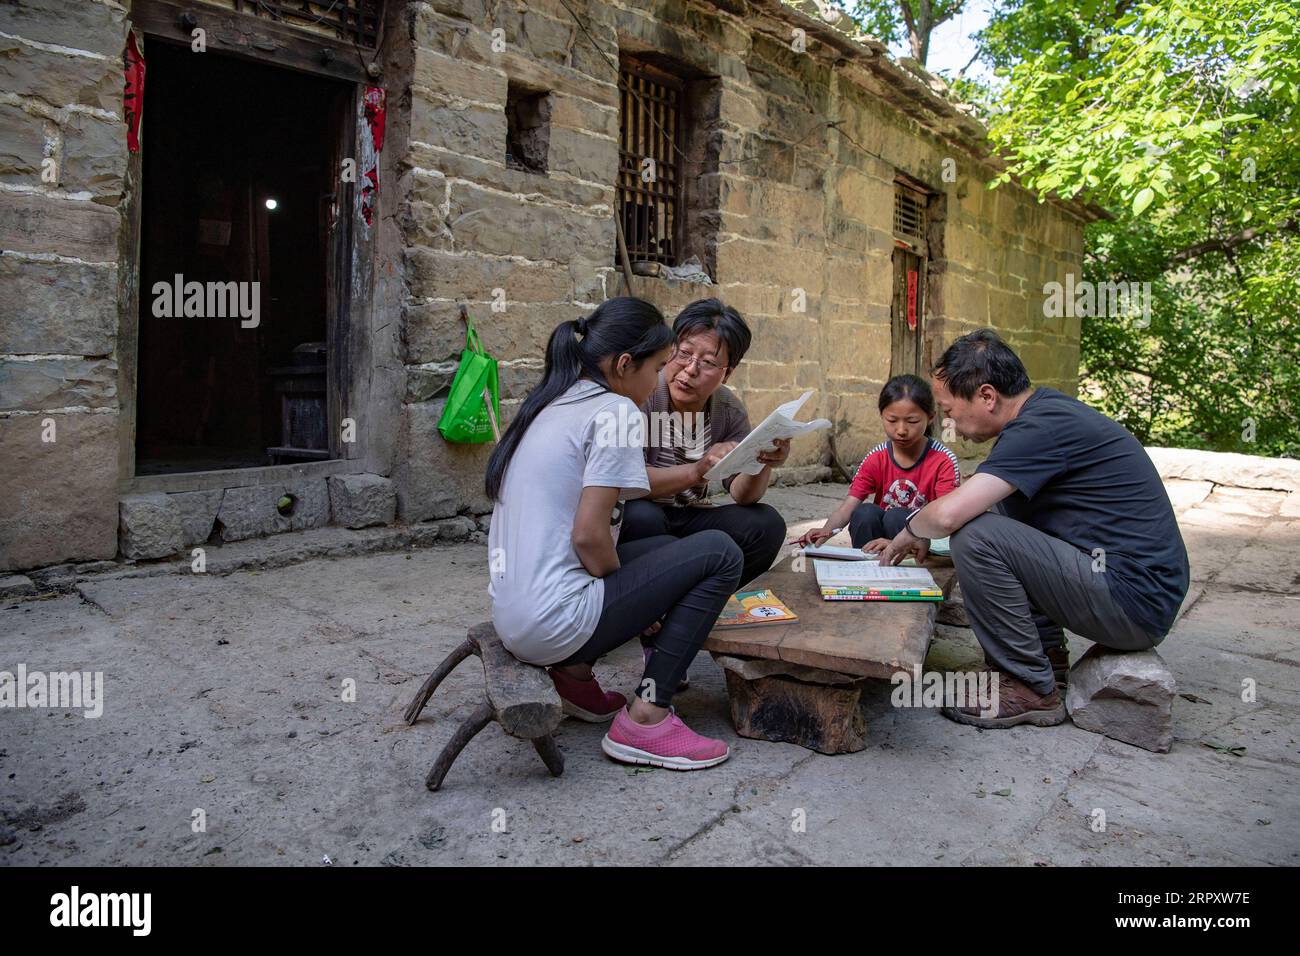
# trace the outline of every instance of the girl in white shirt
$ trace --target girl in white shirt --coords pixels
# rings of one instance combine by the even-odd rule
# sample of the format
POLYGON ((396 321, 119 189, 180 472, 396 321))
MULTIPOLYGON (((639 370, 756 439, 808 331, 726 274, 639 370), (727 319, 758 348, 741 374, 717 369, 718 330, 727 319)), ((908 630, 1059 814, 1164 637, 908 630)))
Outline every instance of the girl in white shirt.
POLYGON ((614 721, 601 746, 615 760, 690 770, 720 763, 730 755, 726 743, 693 733, 670 708, 673 694, 739 580, 743 554, 726 533, 708 530, 683 538, 645 539, 617 548, 624 500, 645 495, 650 490, 644 463, 645 421, 638 408, 651 395, 675 341, 657 308, 641 299, 622 297, 606 301, 587 318, 559 324, 549 339, 544 376, 524 401, 491 457, 486 476, 486 493, 495 503, 489 534, 490 587, 495 627, 506 647, 523 661, 548 666, 567 713, 588 721, 614 721), (608 651, 648 632, 654 643, 634 700, 601 689, 590 665, 608 651))

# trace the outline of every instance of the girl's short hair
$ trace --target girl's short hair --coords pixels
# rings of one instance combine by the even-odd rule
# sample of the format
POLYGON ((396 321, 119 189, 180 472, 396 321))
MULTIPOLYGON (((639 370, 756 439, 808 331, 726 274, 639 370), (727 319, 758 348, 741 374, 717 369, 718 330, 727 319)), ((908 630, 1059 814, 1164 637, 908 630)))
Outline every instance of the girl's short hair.
POLYGON ((925 412, 929 416, 933 417, 935 413, 935 402, 932 390, 927 382, 915 375, 909 374, 902 374, 893 377, 886 382, 879 395, 878 410, 883 412, 886 407, 900 400, 910 400, 925 412))

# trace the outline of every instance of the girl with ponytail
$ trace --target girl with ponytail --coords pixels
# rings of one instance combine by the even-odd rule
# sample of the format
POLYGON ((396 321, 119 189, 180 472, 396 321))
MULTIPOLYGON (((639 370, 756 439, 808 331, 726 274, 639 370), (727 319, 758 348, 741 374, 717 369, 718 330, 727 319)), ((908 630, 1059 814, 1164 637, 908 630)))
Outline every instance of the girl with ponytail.
POLYGON ((683 769, 713 766, 730 756, 727 744, 691 732, 669 707, 673 694, 739 579, 743 555, 723 532, 707 531, 684 538, 643 539, 617 547, 624 501, 650 491, 643 458, 644 421, 638 407, 650 397, 675 341, 657 308, 641 299, 625 297, 608 300, 587 317, 559 324, 550 336, 542 379, 526 398, 489 460, 484 487, 495 504, 489 534, 490 585, 494 624, 503 644, 520 660, 548 667, 567 714, 593 722, 614 721, 601 746, 614 760, 683 769), (645 633, 653 637, 653 648, 631 705, 621 694, 603 691, 590 666, 608 651, 645 633))

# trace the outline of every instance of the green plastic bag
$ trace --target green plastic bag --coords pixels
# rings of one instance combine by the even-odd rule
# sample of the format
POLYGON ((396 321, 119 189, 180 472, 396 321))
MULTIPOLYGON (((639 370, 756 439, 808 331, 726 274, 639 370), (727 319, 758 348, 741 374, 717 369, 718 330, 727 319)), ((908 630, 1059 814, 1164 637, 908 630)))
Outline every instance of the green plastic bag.
POLYGON ((465 315, 468 328, 466 346, 462 354, 438 428, 443 438, 450 442, 472 444, 498 439, 499 403, 498 368, 497 361, 485 352, 469 317, 465 315), (485 391, 490 398, 490 402, 485 400, 485 391))

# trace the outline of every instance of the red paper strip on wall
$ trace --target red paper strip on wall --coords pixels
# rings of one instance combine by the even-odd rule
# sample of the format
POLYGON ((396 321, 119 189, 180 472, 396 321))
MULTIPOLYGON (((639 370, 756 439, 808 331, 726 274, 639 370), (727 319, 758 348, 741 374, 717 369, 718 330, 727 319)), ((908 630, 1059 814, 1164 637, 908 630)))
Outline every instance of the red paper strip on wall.
POLYGON ((913 330, 917 329, 918 285, 918 272, 909 270, 907 274, 907 320, 909 329, 913 330))
POLYGON ((370 130, 375 153, 382 151, 385 130, 386 110, 386 91, 380 87, 371 86, 366 88, 364 99, 364 111, 370 130))
POLYGON ((362 157, 364 165, 361 204, 362 215, 367 225, 372 225, 379 187, 378 174, 378 155, 382 149, 385 131, 386 109, 386 92, 382 87, 371 86, 366 88, 363 99, 363 110, 369 133, 369 143, 362 142, 362 157))
POLYGON ((135 31, 129 31, 123 58, 124 62, 124 93, 123 97, 124 113, 127 125, 127 139, 129 152, 139 152, 139 129, 144 105, 145 61, 139 50, 135 31))

